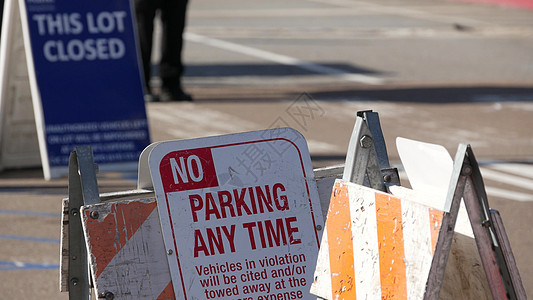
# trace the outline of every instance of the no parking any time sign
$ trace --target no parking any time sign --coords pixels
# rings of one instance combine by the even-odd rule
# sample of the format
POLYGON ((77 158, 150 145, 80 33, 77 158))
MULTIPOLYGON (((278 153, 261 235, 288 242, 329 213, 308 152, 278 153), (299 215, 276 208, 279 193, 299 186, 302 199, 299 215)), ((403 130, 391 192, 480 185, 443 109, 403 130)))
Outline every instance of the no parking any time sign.
POLYGON ((323 225, 319 199, 306 142, 301 134, 289 127, 268 130, 190 140, 164 142, 159 144, 152 150, 149 160, 174 289, 177 299, 317 299, 309 293, 317 258, 323 225))

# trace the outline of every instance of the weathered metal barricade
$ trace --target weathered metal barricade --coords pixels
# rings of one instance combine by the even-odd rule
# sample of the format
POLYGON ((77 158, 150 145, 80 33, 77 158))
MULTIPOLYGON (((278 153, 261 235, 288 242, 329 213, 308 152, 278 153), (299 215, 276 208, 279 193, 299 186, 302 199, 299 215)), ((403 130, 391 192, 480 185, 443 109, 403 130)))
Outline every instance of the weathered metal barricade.
MULTIPOLYGON (((477 162, 469 145, 461 144, 457 152, 447 202, 448 209, 437 210, 387 194, 388 187, 400 185, 397 169, 390 167, 377 113, 370 111, 358 112, 355 126, 350 142, 345 166, 336 166, 314 170, 324 217, 329 213, 316 272, 317 276, 312 289, 313 293, 325 299, 352 299, 356 296, 386 296, 392 299, 436 299, 440 296, 463 298, 467 295, 491 295, 496 299, 525 299, 525 295, 499 213, 489 208, 477 162), (470 287, 480 291, 455 291, 452 283, 455 279, 477 276, 472 269, 458 268, 464 261, 448 258, 452 249, 480 252, 474 263, 482 264, 487 284, 474 284, 470 287), (467 248, 454 230, 461 200, 464 199, 473 230, 477 248, 467 248), (355 236, 353 228, 375 235, 381 234, 382 241, 387 244, 368 245, 367 236, 355 236), (373 273, 358 273, 356 263, 374 264, 373 273), (353 193, 365 200, 363 204, 354 206, 353 193), (397 220, 417 220, 412 227, 397 220), (364 217, 367 223, 357 223, 353 216, 364 217), (388 211, 379 222, 378 205, 381 212, 388 211), (405 289, 396 281, 404 277, 405 289), (428 229, 425 234, 417 234, 420 228, 428 229), (426 254, 420 255, 420 247, 426 247, 426 254), (425 215, 424 221, 413 217, 425 215), (332 238, 339 242, 336 250, 332 238), (352 268, 348 275, 345 271, 345 267, 352 268), (375 226, 377 233, 369 233, 375 226), (366 239, 355 241, 354 237, 366 239), (343 176, 344 181, 335 181, 343 176), (376 268, 376 263, 385 269, 376 268), (343 211, 348 215, 337 214, 343 211)), ((137 190, 99 194, 90 147, 77 148, 71 155, 69 170, 69 198, 63 201, 63 214, 61 290, 68 291, 71 299, 88 299, 92 291, 98 299, 175 299, 166 257, 167 253, 163 241, 156 202, 153 191, 147 161, 153 145, 146 149, 140 157, 137 190)))
MULTIPOLYGON (((63 217, 61 283, 61 291, 68 291, 71 299, 88 299, 90 293, 94 291, 96 298, 115 299, 175 299, 166 255, 171 255, 164 245, 158 210, 147 165, 148 157, 154 145, 150 145, 141 155, 139 165, 138 184, 135 190, 112 193, 98 194, 95 172, 95 168, 89 147, 77 148, 71 155, 69 181, 70 189, 69 198, 63 201, 63 217)), ((315 176, 321 200, 327 203, 334 180, 339 177, 343 168, 332 167, 315 170, 315 176)))
POLYGON ((470 145, 460 144, 455 158, 445 205, 440 210, 412 201, 408 195, 413 191, 402 191, 400 186, 393 189, 402 196, 397 197, 386 193, 391 184, 398 185, 397 172, 388 168, 384 143, 376 142, 382 140, 377 114, 371 112, 359 112, 351 140, 342 181, 338 179, 333 188, 326 226, 319 255, 312 292, 325 299, 439 299, 487 299, 527 299, 499 213, 489 207, 480 171, 470 145), (463 236, 454 231, 460 207, 463 200, 473 233, 473 239, 463 236), (448 260, 451 251, 453 259, 448 260))

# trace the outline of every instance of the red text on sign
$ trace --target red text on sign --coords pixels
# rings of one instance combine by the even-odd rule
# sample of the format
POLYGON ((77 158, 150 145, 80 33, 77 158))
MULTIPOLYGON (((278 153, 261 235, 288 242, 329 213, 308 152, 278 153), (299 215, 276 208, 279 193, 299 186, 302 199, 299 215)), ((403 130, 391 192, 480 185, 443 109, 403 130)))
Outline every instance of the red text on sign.
POLYGON ((160 173, 165 193, 188 190, 205 188, 218 186, 218 181, 211 152, 211 148, 200 148, 194 149, 171 152, 164 156, 160 163, 160 173))
POLYGON ((235 247, 234 243, 235 239, 235 225, 231 225, 229 230, 227 226, 223 226, 217 227, 213 230, 212 228, 205 228, 205 239, 201 229, 196 229, 194 233, 195 242, 194 253, 194 257, 198 257, 199 253, 202 252, 206 256, 217 254, 223 254, 226 252, 225 243, 229 246, 229 252, 235 252, 235 247))
POLYGON ((199 218, 206 221, 213 219, 219 219, 247 215, 254 215, 260 213, 289 210, 289 202, 285 193, 285 187, 280 183, 276 183, 271 187, 268 185, 244 188, 240 189, 234 189, 231 191, 223 190, 216 192, 206 192, 204 196, 197 194, 189 195, 189 200, 193 222, 198 222, 199 218))
POLYGON ((295 238, 294 234, 298 232, 298 228, 291 224, 292 223, 297 221, 296 217, 290 217, 286 218, 282 218, 274 220, 268 220, 244 223, 242 227, 248 230, 252 250, 257 249, 256 242, 256 238, 259 238, 261 248, 267 248, 290 244, 290 245, 299 244, 301 243, 301 239, 295 238))

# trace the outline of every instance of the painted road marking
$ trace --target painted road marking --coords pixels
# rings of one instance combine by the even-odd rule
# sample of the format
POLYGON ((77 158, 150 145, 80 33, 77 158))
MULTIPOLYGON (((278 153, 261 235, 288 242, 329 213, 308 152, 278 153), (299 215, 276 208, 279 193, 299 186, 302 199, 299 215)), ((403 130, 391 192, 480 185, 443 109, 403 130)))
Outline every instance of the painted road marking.
POLYGON ((217 135, 251 130, 258 129, 256 125, 235 116, 214 110, 202 109, 201 114, 196 107, 181 106, 179 111, 168 110, 166 107, 155 107, 149 108, 148 113, 150 117, 169 124, 179 124, 179 126, 167 126, 165 131, 172 136, 180 139, 189 138, 195 138, 203 136, 217 135), (200 113, 202 118, 198 118, 200 113), (208 123, 204 120, 210 120, 208 123))
POLYGON ((13 261, 0 261, 0 271, 24 270, 33 270, 54 269, 59 269, 59 265, 55 264, 43 264, 29 263, 13 261))
POLYGON ((521 177, 521 176, 510 175, 502 172, 500 172, 485 168, 481 168, 481 173, 484 179, 491 180, 507 184, 508 185, 519 187, 524 189, 533 190, 533 180, 521 177))
POLYGON ((522 193, 509 190, 501 189, 488 186, 487 185, 486 190, 486 191, 489 196, 492 196, 509 200, 511 200, 523 202, 528 202, 533 201, 533 195, 531 194, 522 193))
MULTIPOLYGON (((230 114, 204 108, 203 107, 201 112, 202 118, 198 118, 199 113, 197 107, 185 105, 178 110, 169 110, 165 107, 149 107, 147 112, 150 119, 166 123, 170 125, 179 123, 181 126, 164 126, 166 133, 174 138, 179 139, 197 138, 204 136, 209 136, 256 130, 261 129, 265 127, 230 114), (206 123, 206 119, 211 121, 206 123)), ((308 139, 307 143, 312 154, 322 154, 337 153, 343 150, 336 145, 315 140, 308 139)))
MULTIPOLYGON (((500 182, 520 187, 521 189, 533 190, 533 185, 531 185, 531 181, 523 177, 532 177, 531 173, 526 173, 522 171, 533 168, 529 165, 525 164, 511 164, 504 163, 500 164, 490 165, 491 169, 504 170, 509 173, 516 172, 522 177, 509 175, 491 170, 487 170, 484 166, 480 168, 483 178, 486 182, 488 180, 495 182, 500 182), (525 184, 526 185, 519 185, 518 183, 525 184)), ((528 202, 533 201, 533 194, 524 193, 511 190, 493 187, 485 182, 485 189, 488 196, 509 200, 524 202, 528 202)), ((399 177, 404 181, 408 181, 407 175, 401 166, 394 166, 399 168, 399 177)))
POLYGON ((43 212, 30 211, 10 210, 6 210, 0 209, 0 214, 20 215, 26 216, 45 217, 56 218, 60 218, 62 214, 43 212))
POLYGON ((50 243, 59 244, 61 240, 57 239, 48 238, 32 237, 25 236, 7 235, 0 235, 0 239, 7 240, 27 241, 31 242, 35 242, 50 243))
POLYGON ((297 67, 311 72, 333 76, 338 79, 372 85, 380 85, 384 84, 384 80, 381 78, 359 74, 349 73, 342 70, 321 65, 284 55, 279 54, 255 48, 200 35, 189 32, 184 35, 186 40, 199 43, 233 52, 239 53, 250 56, 286 65, 297 67))
POLYGON ((533 180, 533 164, 529 164, 509 163, 498 163, 496 164, 492 164, 491 163, 490 168, 508 173, 510 173, 524 177, 532 178, 533 180))
MULTIPOLYGON (((181 106, 179 111, 170 111, 164 107, 152 106, 148 108, 149 119, 166 123, 170 125, 179 123, 181 126, 166 126, 167 134, 174 138, 193 138, 202 136, 223 134, 261 129, 265 127, 233 115, 213 110, 203 110, 202 114, 212 121, 206 122, 198 118, 197 106, 185 104, 181 106)), ((517 191, 510 188, 504 189, 491 186, 495 182, 499 182, 523 189, 533 191, 533 164, 503 163, 482 163, 481 171, 485 181, 487 194, 491 197, 522 202, 533 201, 533 194, 517 191)), ((352 117, 356 105, 363 105, 370 104, 370 102, 360 102, 354 103, 346 101, 344 106, 328 106, 328 115, 352 117)), ((325 154, 342 152, 338 145, 329 144, 309 139, 308 144, 311 154, 325 154)), ((385 103, 372 103, 381 107, 380 111, 395 111, 396 105, 385 103)), ((400 173, 401 180, 407 180, 405 173, 400 173)))

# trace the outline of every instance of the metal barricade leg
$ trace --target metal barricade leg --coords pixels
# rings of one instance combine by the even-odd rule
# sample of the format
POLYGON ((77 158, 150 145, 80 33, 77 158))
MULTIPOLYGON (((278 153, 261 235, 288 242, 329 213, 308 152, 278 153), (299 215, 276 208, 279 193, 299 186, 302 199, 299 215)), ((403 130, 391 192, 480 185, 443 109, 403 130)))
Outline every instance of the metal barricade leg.
POLYGON ((70 299, 80 299, 82 300, 90 298, 91 286, 86 245, 82 228, 82 222, 80 212, 81 207, 88 204, 94 204, 100 202, 94 161, 91 147, 87 146, 85 147, 77 147, 71 154, 69 160, 69 183, 68 190, 69 194, 68 205, 69 209, 68 228, 68 250, 69 255, 68 264, 68 290, 70 299))

